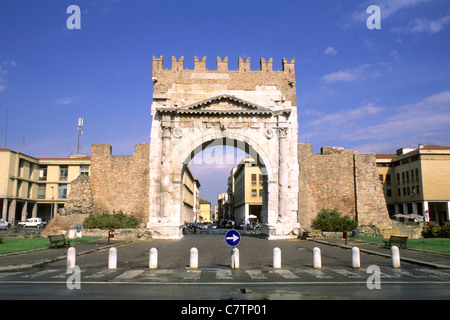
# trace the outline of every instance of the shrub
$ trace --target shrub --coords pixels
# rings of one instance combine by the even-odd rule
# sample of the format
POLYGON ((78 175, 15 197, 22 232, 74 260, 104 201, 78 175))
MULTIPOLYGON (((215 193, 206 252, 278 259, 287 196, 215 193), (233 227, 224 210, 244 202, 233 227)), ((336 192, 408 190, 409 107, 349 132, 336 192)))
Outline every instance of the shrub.
POLYGON ((106 211, 101 214, 97 215, 91 214, 84 220, 83 224, 84 228, 88 229, 92 229, 96 228, 104 230, 115 229, 134 228, 138 228, 141 223, 141 220, 135 217, 134 214, 127 215, 121 211, 115 212, 114 210, 112 214, 106 211))
POLYGON ((348 216, 344 216, 336 209, 332 209, 323 208, 319 213, 313 222, 312 225, 313 228, 323 231, 342 231, 347 230, 347 231, 351 230, 356 229, 358 225, 356 220, 352 219, 348 216))
POLYGON ((450 238, 450 222, 446 221, 442 226, 434 225, 425 226, 422 231, 422 236, 425 238, 436 238, 440 237, 445 238, 450 238))

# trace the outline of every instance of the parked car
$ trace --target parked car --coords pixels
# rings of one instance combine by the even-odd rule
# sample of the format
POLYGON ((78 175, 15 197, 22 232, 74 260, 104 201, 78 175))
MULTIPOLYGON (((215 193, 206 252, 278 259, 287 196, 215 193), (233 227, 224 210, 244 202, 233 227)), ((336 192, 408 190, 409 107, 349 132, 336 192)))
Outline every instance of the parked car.
POLYGON ((44 227, 47 223, 42 221, 42 219, 40 218, 30 218, 25 221, 22 221, 18 223, 18 226, 25 227, 36 227, 40 228, 44 227))
POLYGON ((9 226, 8 221, 7 223, 4 219, 0 219, 0 230, 7 230, 9 226))

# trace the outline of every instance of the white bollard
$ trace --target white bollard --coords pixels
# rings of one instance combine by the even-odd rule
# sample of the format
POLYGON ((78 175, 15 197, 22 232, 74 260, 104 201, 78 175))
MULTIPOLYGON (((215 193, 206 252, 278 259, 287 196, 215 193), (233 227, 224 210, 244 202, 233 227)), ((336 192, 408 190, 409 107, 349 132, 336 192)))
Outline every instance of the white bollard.
POLYGON ((316 246, 313 250, 313 268, 316 269, 320 269, 322 267, 321 260, 321 250, 317 247, 316 246))
POLYGON ((158 250, 156 248, 152 248, 150 249, 149 262, 149 268, 152 269, 157 269, 158 254, 158 250))
POLYGON ((391 257, 392 267, 395 268, 400 268, 400 259, 399 248, 396 246, 392 246, 391 249, 391 257))
POLYGON ((67 267, 74 268, 76 264, 76 249, 74 247, 70 247, 68 250, 67 255, 67 267))
POLYGON ((276 247, 273 250, 273 268, 277 269, 281 268, 281 252, 280 248, 276 247))
POLYGON ((231 268, 234 269, 239 269, 239 249, 237 248, 233 248, 231 252, 231 268))
POLYGON ((114 248, 110 248, 109 252, 108 261, 108 269, 116 269, 117 267, 117 249, 113 247, 114 248))
POLYGON ((358 247, 353 247, 352 250, 352 268, 360 268, 360 251, 358 247))
POLYGON ((198 251, 194 246, 190 251, 190 268, 195 269, 199 268, 198 267, 198 251))

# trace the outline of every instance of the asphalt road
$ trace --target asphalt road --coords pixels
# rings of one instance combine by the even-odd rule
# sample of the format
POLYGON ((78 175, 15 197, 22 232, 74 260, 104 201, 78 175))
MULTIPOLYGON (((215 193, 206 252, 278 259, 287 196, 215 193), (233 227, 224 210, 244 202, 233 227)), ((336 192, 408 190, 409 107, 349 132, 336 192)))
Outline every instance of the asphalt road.
POLYGON ((96 300, 101 299, 132 300, 180 300, 179 306, 184 306, 184 301, 257 300, 386 300, 398 299, 411 300, 433 300, 450 298, 450 269, 439 269, 403 262, 400 269, 393 269, 389 258, 361 253, 361 269, 351 269, 351 251, 343 248, 319 244, 309 241, 270 241, 248 236, 243 237, 238 247, 240 251, 240 269, 231 270, 231 248, 225 243, 224 235, 189 235, 180 240, 162 240, 142 241, 116 246, 118 259, 117 269, 111 270, 107 269, 108 249, 75 257, 79 273, 68 272, 66 259, 49 263, 41 267, 0 273, 0 299, 18 300, 33 299, 96 300), (322 266, 321 270, 312 268, 312 249, 319 246, 322 253, 322 266), (199 268, 195 270, 189 268, 189 250, 195 246, 199 253, 199 268), (153 247, 158 249, 158 270, 148 269, 149 250, 153 247), (281 248, 282 262, 281 269, 273 269, 272 255, 275 247, 281 248), (379 268, 379 273, 367 272, 373 264, 379 268), (376 279, 381 287, 369 289, 376 279), (79 288, 73 286, 78 280, 79 288))

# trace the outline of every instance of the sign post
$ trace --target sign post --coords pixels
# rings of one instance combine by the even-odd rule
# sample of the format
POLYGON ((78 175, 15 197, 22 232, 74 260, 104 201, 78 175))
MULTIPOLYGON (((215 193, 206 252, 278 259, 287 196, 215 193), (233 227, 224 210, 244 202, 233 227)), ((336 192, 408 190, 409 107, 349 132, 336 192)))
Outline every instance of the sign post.
POLYGON ((238 231, 234 229, 232 229, 228 231, 225 236, 225 240, 228 245, 232 247, 234 247, 238 245, 240 243, 241 237, 238 231))
POLYGON ((238 231, 233 229, 231 229, 226 233, 225 238, 226 243, 232 248, 231 253, 231 268, 234 269, 238 269, 239 267, 239 251, 236 247, 240 242, 241 237, 238 231))

